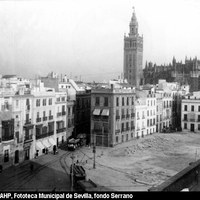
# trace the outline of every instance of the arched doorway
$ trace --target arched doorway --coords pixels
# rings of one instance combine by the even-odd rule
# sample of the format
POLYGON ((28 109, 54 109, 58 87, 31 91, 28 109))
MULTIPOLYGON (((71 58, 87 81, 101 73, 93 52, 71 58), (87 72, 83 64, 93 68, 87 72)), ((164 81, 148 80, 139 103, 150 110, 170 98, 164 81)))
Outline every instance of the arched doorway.
POLYGON ((19 150, 16 150, 15 153, 15 164, 19 163, 19 150))

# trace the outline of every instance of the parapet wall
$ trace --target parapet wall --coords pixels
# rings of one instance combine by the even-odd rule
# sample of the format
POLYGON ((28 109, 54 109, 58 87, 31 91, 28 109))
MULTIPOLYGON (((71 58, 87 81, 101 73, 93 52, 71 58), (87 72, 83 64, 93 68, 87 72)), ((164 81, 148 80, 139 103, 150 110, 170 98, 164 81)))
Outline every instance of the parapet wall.
POLYGON ((158 187, 153 187, 148 190, 149 192, 156 191, 180 191, 188 187, 189 191, 200 191, 200 160, 197 161, 192 163, 186 168, 181 171, 174 176, 169 179, 160 185, 156 186, 158 187))

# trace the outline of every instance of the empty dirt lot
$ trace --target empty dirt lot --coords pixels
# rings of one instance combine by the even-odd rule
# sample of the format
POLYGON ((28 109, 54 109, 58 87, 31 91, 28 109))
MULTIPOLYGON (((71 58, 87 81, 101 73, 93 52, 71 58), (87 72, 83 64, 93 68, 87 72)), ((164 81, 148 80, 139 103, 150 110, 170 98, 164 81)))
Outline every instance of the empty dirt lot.
POLYGON ((114 190, 121 191, 147 191, 150 187, 158 185, 189 165, 190 162, 200 159, 200 135, 193 133, 171 133, 167 134, 159 133, 148 136, 121 144, 120 144, 113 148, 105 148, 97 147, 96 156, 95 169, 93 169, 93 157, 92 148, 86 147, 75 152, 75 161, 78 160, 82 163, 87 172, 87 178, 88 178, 101 185, 106 186, 114 190))

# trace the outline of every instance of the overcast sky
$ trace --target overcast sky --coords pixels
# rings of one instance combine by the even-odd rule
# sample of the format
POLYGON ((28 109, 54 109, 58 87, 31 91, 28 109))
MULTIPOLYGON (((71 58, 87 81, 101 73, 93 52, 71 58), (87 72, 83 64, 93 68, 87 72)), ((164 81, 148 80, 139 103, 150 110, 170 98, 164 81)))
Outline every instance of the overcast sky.
POLYGON ((82 80, 107 80, 111 78, 117 78, 123 70, 123 43, 124 33, 129 33, 129 24, 132 14, 132 8, 134 5, 139 25, 139 34, 144 36, 144 46, 143 67, 148 60, 158 64, 170 63, 174 55, 178 61, 184 60, 186 55, 192 58, 196 56, 200 59, 200 1, 196 0, 22 0, 9 1, 0 1, 0 74, 15 74, 28 77, 34 77, 35 74, 45 76, 48 72, 52 71, 65 74, 73 79, 76 75, 80 80, 80 74, 82 80))

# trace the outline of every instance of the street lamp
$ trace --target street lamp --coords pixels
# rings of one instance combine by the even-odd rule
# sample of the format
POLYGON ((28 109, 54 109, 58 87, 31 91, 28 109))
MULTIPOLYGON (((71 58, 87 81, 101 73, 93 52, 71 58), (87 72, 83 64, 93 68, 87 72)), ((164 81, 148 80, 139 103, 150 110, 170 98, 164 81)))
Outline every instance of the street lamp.
POLYGON ((74 183, 74 177, 73 177, 74 175, 73 171, 74 167, 74 159, 75 157, 73 153, 72 154, 70 157, 72 160, 71 171, 71 175, 70 173, 71 177, 71 191, 73 191, 74 183))
POLYGON ((95 160, 96 146, 96 136, 94 131, 94 135, 93 146, 93 152, 94 156, 93 165, 93 169, 95 169, 96 168, 95 164, 95 160))

